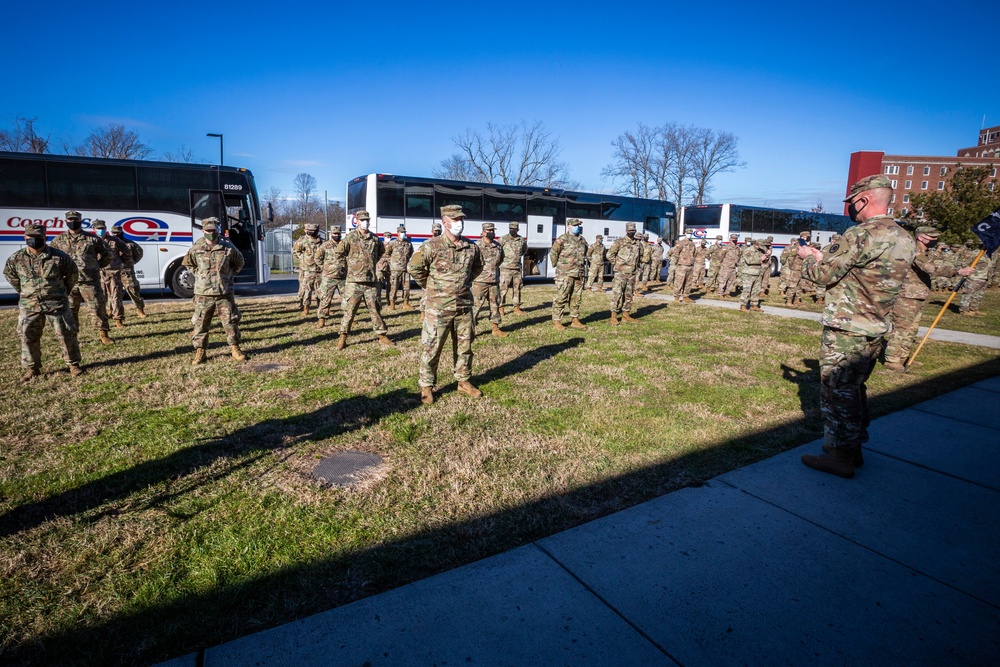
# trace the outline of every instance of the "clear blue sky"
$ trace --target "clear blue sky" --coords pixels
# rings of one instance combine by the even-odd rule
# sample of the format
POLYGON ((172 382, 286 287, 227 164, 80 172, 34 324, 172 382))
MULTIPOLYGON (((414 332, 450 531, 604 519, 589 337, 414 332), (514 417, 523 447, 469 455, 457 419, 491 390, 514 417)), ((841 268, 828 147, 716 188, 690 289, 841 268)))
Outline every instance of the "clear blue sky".
POLYGON ((252 169, 261 191, 276 185, 290 196, 295 173, 310 172, 333 199, 343 199, 346 180, 373 171, 426 176, 454 150, 450 139, 467 128, 540 120, 560 140, 571 177, 590 190, 608 189, 600 170, 612 160, 610 142, 626 129, 672 121, 734 132, 747 168, 717 177, 711 199, 807 208, 820 199, 828 210, 840 211, 850 152, 871 149, 893 153, 947 155, 975 143, 985 114, 987 125, 1000 125, 1000 87, 996 83, 997 55, 989 3, 889 3, 868 12, 855 3, 821 3, 521 2, 498 3, 301 2, 17 3, 5 3, 0 122, 6 127, 14 116, 38 117, 38 128, 54 140, 82 141, 92 127, 118 121, 135 129, 160 154, 187 145, 201 161, 217 161, 218 141, 205 133, 224 132, 227 163, 252 169))

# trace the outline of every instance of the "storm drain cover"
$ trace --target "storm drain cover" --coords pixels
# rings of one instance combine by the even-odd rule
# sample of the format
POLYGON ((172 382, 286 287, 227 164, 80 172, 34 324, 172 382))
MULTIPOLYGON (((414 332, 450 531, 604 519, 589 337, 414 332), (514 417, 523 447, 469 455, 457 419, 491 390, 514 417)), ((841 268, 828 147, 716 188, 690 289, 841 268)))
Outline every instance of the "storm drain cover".
POLYGON ((364 472, 382 463, 382 458, 375 454, 359 451, 345 451, 323 459, 312 471, 313 477, 327 484, 340 487, 349 486, 359 481, 364 472))
POLYGON ((266 363, 264 364, 259 364, 253 367, 255 371, 262 372, 277 371, 281 371, 286 370, 290 367, 282 364, 272 363, 266 363))

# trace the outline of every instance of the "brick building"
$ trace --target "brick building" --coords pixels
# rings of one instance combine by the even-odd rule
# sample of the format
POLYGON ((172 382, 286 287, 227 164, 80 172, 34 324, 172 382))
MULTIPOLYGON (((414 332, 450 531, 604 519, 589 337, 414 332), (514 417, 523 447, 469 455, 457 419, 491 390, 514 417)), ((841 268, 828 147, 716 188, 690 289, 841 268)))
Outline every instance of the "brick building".
MULTIPOLYGON (((990 166, 990 188, 994 190, 997 186, 998 165, 1000 167, 1000 125, 980 130, 978 146, 959 149, 954 157, 950 156, 889 155, 876 151, 859 151, 851 154, 845 197, 851 184, 867 176, 881 173, 889 177, 893 186, 893 197, 889 213, 901 216, 911 210, 910 199, 912 194, 944 189, 959 164, 967 166, 990 166)), ((843 212, 847 214, 846 204, 843 212)))

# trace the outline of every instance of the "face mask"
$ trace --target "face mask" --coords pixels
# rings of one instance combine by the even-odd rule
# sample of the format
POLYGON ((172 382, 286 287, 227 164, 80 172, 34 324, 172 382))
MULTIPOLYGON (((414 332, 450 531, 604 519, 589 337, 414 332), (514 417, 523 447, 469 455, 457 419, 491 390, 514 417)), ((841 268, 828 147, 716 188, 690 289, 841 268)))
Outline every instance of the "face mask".
POLYGON ((96 230, 97 235, 100 237, 105 237, 107 233, 107 229, 98 229, 100 230, 96 230))
POLYGON ((79 230, 83 222, 79 220, 68 220, 66 223, 67 228, 70 230, 79 230))
POLYGON ((204 237, 210 241, 210 242, 214 243, 218 242, 219 236, 218 232, 208 232, 204 233, 204 237))
POLYGON ((495 233, 493 232, 488 232, 486 235, 487 239, 492 240, 495 238, 495 233))
POLYGON ((368 220, 361 220, 359 221, 358 222, 358 228, 364 230, 364 231, 368 231, 370 226, 370 221, 368 220))
POLYGON ((858 215, 863 208, 863 206, 859 209, 856 204, 856 200, 849 202, 848 210, 848 214, 850 219, 854 222, 858 222, 858 215))
POLYGON ((29 237, 26 237, 25 241, 27 246, 32 249, 39 250, 43 248, 45 244, 45 239, 41 237, 33 236, 29 237))
POLYGON ((432 236, 436 236, 434 237, 440 236, 441 232, 441 230, 440 229, 436 229, 432 231, 432 236))
POLYGON ((630 230, 626 232, 627 237, 631 239, 635 237, 636 232, 634 230, 630 230))
POLYGON ((341 236, 338 232, 338 234, 335 234, 331 235, 331 238, 335 241, 339 241, 341 240, 341 236))
POLYGON ((460 236, 464 229, 464 222, 460 220, 454 221, 449 225, 449 230, 453 236, 460 236))
POLYGON ((582 232, 582 227, 580 226, 573 226, 572 229, 572 234, 575 235, 580 235, 582 232))
POLYGON ((311 237, 315 237, 314 238, 318 236, 318 231, 310 231, 306 233, 311 237))

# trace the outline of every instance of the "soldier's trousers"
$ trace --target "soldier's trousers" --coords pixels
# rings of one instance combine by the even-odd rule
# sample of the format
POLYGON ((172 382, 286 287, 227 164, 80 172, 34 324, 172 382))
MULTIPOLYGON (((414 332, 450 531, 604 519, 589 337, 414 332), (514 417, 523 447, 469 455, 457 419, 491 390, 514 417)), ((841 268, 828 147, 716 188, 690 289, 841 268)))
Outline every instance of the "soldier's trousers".
POLYGON ((425 310, 422 327, 421 342, 423 349, 420 360, 418 383, 420 387, 434 387, 437 381, 437 371, 441 354, 445 344, 450 337, 453 344, 454 374, 457 381, 468 381, 471 377, 473 355, 472 344, 474 337, 474 326, 472 310, 466 307, 451 311, 437 311, 429 308, 425 310))
POLYGON ((861 446, 862 436, 869 422, 866 383, 873 369, 883 342, 883 337, 869 337, 824 327, 820 353, 820 405, 823 419, 826 444, 853 450, 861 446))
POLYGON ((241 315, 233 294, 218 296, 195 295, 193 299, 194 311, 192 318, 193 329, 192 342, 194 349, 207 348, 209 332, 214 314, 218 313, 220 322, 227 336, 227 344, 232 345, 239 345, 241 341, 239 326, 241 315))
POLYGON ((984 296, 986 290, 987 282, 985 279, 979 280, 966 279, 962 289, 960 312, 973 312, 978 311, 984 296))
POLYGON ((583 292, 583 282, 579 277, 569 276, 561 276, 556 278, 555 283, 557 293, 553 301, 552 318, 555 321, 561 320, 563 313, 568 307, 570 318, 579 318, 583 292))
POLYGON ((474 300, 473 313, 473 321, 478 321, 479 314, 483 306, 488 302, 490 313, 490 322, 498 325, 502 322, 499 310, 499 291, 497 283, 488 283, 474 282, 472 286, 472 291, 474 300))
POLYGON ((753 274, 741 273, 742 285, 742 290, 740 296, 740 302, 741 306, 748 306, 759 305, 761 298, 762 278, 762 274, 753 274))
POLYGON ((105 297, 102 289, 99 283, 78 283, 69 294, 69 303, 74 319, 78 327, 80 322, 79 313, 81 303, 85 303, 88 308, 92 313, 95 324, 95 328, 99 331, 107 331, 109 327, 108 317, 106 312, 105 297))
POLYGON ((300 279, 299 277, 300 286, 299 295, 300 307, 304 308, 312 305, 314 297, 318 297, 317 292, 320 281, 321 275, 320 271, 310 270, 300 270, 300 279))
POLYGON ((694 265, 680 265, 676 267, 674 278, 674 294, 675 298, 685 298, 689 296, 691 291, 695 284, 694 265))
POLYGON ((720 270, 720 267, 718 263, 710 262, 708 273, 707 285, 708 287, 708 292, 712 292, 716 290, 718 286, 718 278, 720 270))
POLYGON ((329 319, 335 292, 339 294, 341 299, 341 309, 346 311, 345 286, 345 280, 336 278, 327 277, 323 277, 320 285, 319 294, 319 302, 318 317, 324 319, 329 319))
POLYGON ((595 267, 591 267, 589 271, 586 284, 584 285, 584 289, 593 289, 595 288, 603 291, 603 263, 595 267))
POLYGON ((799 271, 786 273, 784 295, 786 299, 800 298, 803 290, 803 282, 799 271))
POLYGON ((634 280, 634 274, 628 275, 616 271, 613 278, 610 299, 610 308, 613 314, 620 314, 623 310, 630 313, 632 309, 632 303, 634 280))
POLYGON ((390 305, 395 306, 397 293, 402 291, 402 303, 409 303, 410 293, 410 277, 408 272, 400 270, 394 270, 390 272, 390 286, 388 300, 390 305))
POLYGON ((668 268, 668 273, 666 282, 666 286, 669 287, 674 285, 676 274, 676 262, 670 262, 668 268))
POLYGON ((886 338, 885 362, 890 363, 903 363, 908 357, 918 332, 921 313, 925 300, 899 296, 892 307, 891 315, 892 329, 886 338))
POLYGON ((57 309, 45 312, 29 312, 23 308, 19 310, 17 329, 21 344, 21 367, 41 370, 41 338, 46 320, 50 323, 61 348, 64 360, 69 365, 79 365, 81 358, 77 336, 78 326, 68 302, 57 309))
POLYGON ((500 269, 499 292, 502 306, 506 306, 511 303, 508 299, 508 290, 512 290, 512 303, 515 308, 519 308, 521 304, 521 292, 523 281, 521 270, 500 269))
POLYGON ((117 270, 101 269, 101 285, 106 297, 106 310, 108 315, 111 319, 120 320, 124 320, 123 293, 123 286, 121 278, 121 270, 117 270))
POLYGON ((376 283, 366 283, 346 282, 345 300, 346 306, 339 333, 347 334, 360 304, 363 300, 367 307, 376 334, 382 335, 387 334, 388 330, 381 316, 381 304, 377 294, 378 287, 376 283))
POLYGON ((652 263, 645 263, 641 265, 640 280, 643 284, 647 283, 651 280, 652 274, 652 263))
POLYGON ((718 280, 719 282, 717 294, 720 296, 727 296, 731 294, 735 288, 737 283, 737 276, 735 268, 720 268, 719 276, 718 280))
POLYGON ((121 274, 122 288, 137 309, 144 309, 144 301, 140 295, 140 286, 133 267, 128 269, 122 269, 121 274))

